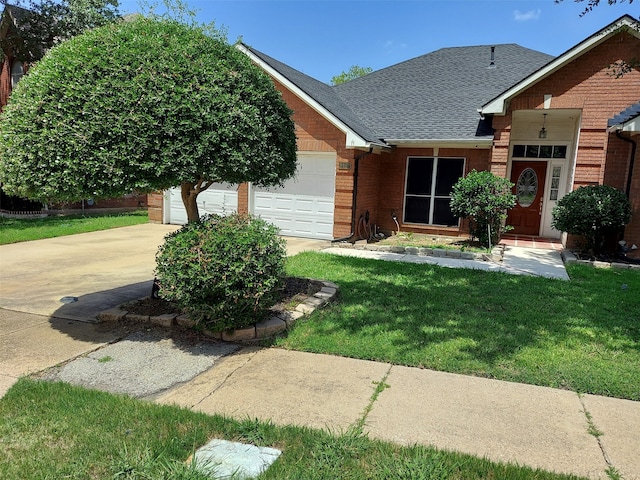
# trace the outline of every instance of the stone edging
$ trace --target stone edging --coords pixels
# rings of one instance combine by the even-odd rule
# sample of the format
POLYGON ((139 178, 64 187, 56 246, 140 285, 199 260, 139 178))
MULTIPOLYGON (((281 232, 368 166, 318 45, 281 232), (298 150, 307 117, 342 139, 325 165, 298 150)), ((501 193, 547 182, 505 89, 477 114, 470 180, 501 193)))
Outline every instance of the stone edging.
POLYGON ((461 251, 456 249, 445 249, 421 247, 381 245, 364 243, 360 244, 342 243, 335 243, 332 247, 392 253, 411 255, 441 257, 466 260, 490 261, 501 261, 504 253, 504 245, 498 245, 493 248, 491 254, 485 253, 461 251))
MULTIPOLYGON (((331 282, 322 280, 313 280, 323 284, 321 290, 308 297, 291 311, 278 312, 261 322, 245 328, 228 332, 215 332, 207 330, 202 331, 203 335, 219 340, 234 342, 248 342, 271 337, 289 328, 300 318, 311 313, 317 309, 321 308, 336 298, 339 286, 331 282)), ((102 312, 96 316, 100 322, 128 320, 139 322, 147 322, 169 328, 174 326, 193 327, 196 323, 186 314, 166 314, 158 316, 148 316, 131 313, 119 306, 102 312)))
POLYGON ((562 261, 563 259, 564 264, 577 264, 590 265, 596 268, 608 268, 629 269, 640 270, 640 264, 631 264, 616 262, 606 262, 600 261, 582 260, 578 259, 576 255, 572 252, 568 250, 564 249, 561 253, 562 261))

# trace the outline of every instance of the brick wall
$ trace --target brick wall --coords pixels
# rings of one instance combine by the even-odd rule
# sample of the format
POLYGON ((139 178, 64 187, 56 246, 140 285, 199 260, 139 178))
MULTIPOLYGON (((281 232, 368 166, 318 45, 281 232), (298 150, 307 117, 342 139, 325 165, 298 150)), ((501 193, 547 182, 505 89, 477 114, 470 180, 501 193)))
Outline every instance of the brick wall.
MULTIPOLYGON (((386 232, 396 231, 397 227, 392 217, 392 213, 396 214, 401 231, 408 232, 425 233, 439 235, 464 235, 468 232, 466 225, 462 224, 459 228, 453 227, 411 225, 402 223, 403 215, 406 166, 407 157, 414 156, 424 156, 429 157, 434 155, 434 150, 430 148, 396 148, 391 152, 380 155, 379 170, 378 199, 375 221, 380 228, 386 232)), ((465 158, 465 174, 472 170, 485 170, 489 168, 490 150, 486 149, 461 149, 439 148, 438 157, 448 157, 465 158)))

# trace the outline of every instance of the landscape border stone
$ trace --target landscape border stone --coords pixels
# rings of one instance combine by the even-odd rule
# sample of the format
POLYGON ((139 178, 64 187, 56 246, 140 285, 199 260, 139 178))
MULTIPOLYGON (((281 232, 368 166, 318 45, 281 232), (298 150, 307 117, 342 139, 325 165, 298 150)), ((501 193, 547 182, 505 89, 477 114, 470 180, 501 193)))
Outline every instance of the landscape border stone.
MULTIPOLYGON (((264 320, 248 327, 227 332, 214 332, 206 329, 202 333, 206 336, 218 340, 233 342, 253 342, 272 337, 292 327, 296 321, 331 302, 338 296, 339 286, 329 281, 310 279, 322 284, 321 290, 307 297, 291 311, 274 312, 271 316, 264 320)), ((189 328, 195 326, 196 322, 190 318, 188 314, 165 314, 157 316, 140 315, 127 311, 124 304, 104 311, 97 315, 97 319, 102 322, 115 322, 130 320, 142 323, 148 322, 167 328, 178 326, 189 328)))
POLYGON ((617 262, 607 262, 591 260, 583 260, 579 259, 572 251, 565 249, 561 252, 561 257, 565 265, 566 264, 575 264, 590 265, 596 268, 606 268, 629 269, 640 270, 640 264, 632 264, 617 262))
POLYGON ((488 261, 486 260, 498 261, 502 261, 502 254, 504 250, 496 251, 499 246, 495 247, 491 254, 491 258, 489 258, 489 254, 478 252, 463 251, 456 249, 451 249, 394 245, 378 245, 374 243, 355 243, 344 242, 332 244, 333 247, 360 250, 365 250, 392 253, 411 255, 426 256, 443 257, 468 260, 488 261), (496 253, 500 257, 496 259, 496 253))

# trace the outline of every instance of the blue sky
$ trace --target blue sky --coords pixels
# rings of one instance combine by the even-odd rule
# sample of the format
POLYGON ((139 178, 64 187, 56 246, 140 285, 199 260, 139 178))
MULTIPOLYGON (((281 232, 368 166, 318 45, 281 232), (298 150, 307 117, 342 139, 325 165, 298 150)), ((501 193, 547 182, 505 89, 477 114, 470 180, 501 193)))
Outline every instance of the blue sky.
MULTIPOLYGON (((609 6, 606 1, 587 15, 580 17, 585 4, 567 0, 557 4, 552 0, 368 0, 183 0, 192 8, 198 11, 198 20, 207 23, 214 21, 216 25, 226 27, 230 42, 241 36, 245 43, 317 79, 328 83, 332 77, 356 65, 380 69, 445 47, 513 43, 553 55, 559 55, 624 14, 640 17, 640 1, 609 6)), ((136 0, 120 0, 120 12, 127 13, 141 10, 136 0)))

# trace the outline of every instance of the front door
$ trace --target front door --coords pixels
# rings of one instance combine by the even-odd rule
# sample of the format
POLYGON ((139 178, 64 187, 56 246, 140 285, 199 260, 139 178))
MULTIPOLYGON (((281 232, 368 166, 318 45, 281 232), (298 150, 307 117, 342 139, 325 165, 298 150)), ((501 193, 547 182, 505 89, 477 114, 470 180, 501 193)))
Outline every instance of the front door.
POLYGON ((511 182, 515 184, 512 191, 517 197, 516 206, 510 210, 507 220, 507 224, 513 227, 511 233, 523 235, 539 235, 543 203, 544 185, 546 174, 547 162, 541 161, 513 161, 512 165, 511 182))

